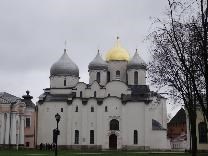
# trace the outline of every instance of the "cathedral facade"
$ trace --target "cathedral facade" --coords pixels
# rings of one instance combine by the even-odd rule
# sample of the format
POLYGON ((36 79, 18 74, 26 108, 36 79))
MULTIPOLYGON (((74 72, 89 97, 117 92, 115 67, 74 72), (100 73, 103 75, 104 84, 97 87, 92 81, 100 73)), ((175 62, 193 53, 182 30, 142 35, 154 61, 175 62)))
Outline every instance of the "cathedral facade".
POLYGON ((61 115, 61 119, 59 123, 60 134, 58 138, 58 145, 69 148, 85 148, 108 149, 168 149, 167 132, 167 120, 166 99, 158 94, 150 90, 148 85, 146 85, 146 76, 147 66, 136 51, 133 57, 130 58, 128 51, 120 46, 118 39, 114 47, 106 53, 106 60, 103 59, 98 51, 96 56, 89 64, 89 85, 83 82, 79 82, 79 71, 78 67, 69 57, 65 49, 63 54, 59 60, 53 64, 50 70, 50 88, 44 89, 44 93, 39 97, 38 105, 37 120, 37 144, 44 143, 52 143, 53 139, 53 129, 56 128, 56 121, 54 117, 57 112, 61 115))

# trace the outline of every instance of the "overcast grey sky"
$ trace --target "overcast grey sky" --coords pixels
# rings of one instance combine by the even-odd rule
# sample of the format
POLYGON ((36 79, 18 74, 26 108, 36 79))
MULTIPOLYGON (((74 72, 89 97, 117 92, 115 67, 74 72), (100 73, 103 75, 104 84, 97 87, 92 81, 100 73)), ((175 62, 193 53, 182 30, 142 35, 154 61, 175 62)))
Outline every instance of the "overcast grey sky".
POLYGON ((142 58, 147 61, 151 58, 148 52, 149 43, 144 41, 146 36, 150 33, 150 28, 154 18, 161 18, 164 14, 167 4, 167 0, 0 0, 0 74, 0 92, 4 91, 20 97, 24 94, 27 89, 31 91, 31 95, 34 96, 34 103, 39 99, 37 97, 43 92, 43 89, 49 87, 49 74, 51 65, 61 57, 64 47, 64 41, 67 40, 68 53, 71 59, 79 66, 81 81, 88 83, 88 64, 95 56, 99 47, 104 59, 106 53, 114 44, 117 35, 120 37, 122 46, 126 48, 132 56, 137 47, 142 58))

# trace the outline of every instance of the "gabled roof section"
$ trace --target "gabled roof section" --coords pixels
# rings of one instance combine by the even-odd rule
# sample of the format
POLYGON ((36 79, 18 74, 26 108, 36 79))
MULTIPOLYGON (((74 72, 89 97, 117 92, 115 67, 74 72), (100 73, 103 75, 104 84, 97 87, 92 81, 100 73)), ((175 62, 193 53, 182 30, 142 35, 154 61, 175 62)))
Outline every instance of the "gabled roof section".
POLYGON ((177 123, 185 123, 186 121, 186 114, 184 109, 182 107, 170 121, 168 124, 177 123))
POLYGON ((0 103, 7 104, 15 103, 16 102, 22 100, 20 98, 5 92, 0 92, 0 103))

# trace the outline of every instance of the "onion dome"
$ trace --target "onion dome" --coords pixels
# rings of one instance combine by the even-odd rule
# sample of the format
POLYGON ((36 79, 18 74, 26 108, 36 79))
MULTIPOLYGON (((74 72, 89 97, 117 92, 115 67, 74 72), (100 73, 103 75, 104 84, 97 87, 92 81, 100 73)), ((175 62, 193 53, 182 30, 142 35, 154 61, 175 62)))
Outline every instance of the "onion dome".
POLYGON ((64 53, 59 60, 52 65, 50 71, 50 75, 53 76, 74 76, 78 77, 79 75, 79 71, 78 67, 69 57, 66 51, 66 49, 64 49, 64 53))
POLYGON ((134 55, 130 61, 129 62, 127 66, 128 69, 146 69, 147 67, 147 65, 144 60, 140 57, 137 51, 137 48, 136 51, 134 55))
POLYGON ((106 69, 107 71, 108 65, 107 64, 102 58, 99 52, 99 49, 98 52, 95 58, 90 62, 88 66, 89 70, 102 70, 106 69))
POLYGON ((117 41, 116 42, 115 47, 108 51, 106 55, 106 60, 109 61, 129 61, 129 54, 127 50, 121 47, 120 43, 119 42, 119 37, 117 37, 117 41))

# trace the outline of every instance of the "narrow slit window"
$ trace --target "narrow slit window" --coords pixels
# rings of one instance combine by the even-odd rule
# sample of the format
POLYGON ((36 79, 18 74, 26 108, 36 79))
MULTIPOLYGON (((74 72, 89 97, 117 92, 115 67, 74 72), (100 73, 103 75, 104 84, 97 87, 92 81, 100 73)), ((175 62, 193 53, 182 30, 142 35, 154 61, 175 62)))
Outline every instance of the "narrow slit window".
POLYGON ((118 69, 116 72, 116 79, 120 79, 120 71, 118 69))
POLYGON ((90 130, 90 144, 94 144, 94 130, 90 130))
POLYGON ((66 86, 66 77, 64 80, 64 86, 66 86))
POLYGON ((94 91, 94 97, 98 96, 96 95, 96 91, 94 91))
POLYGON ((96 78, 98 83, 100 83, 100 72, 97 72, 97 78, 96 78))
POLYGON ((110 72, 108 70, 107 75, 107 82, 110 82, 110 72))
POLYGON ((82 91, 80 91, 80 96, 82 99, 82 91))
POLYGON ((79 131, 77 130, 75 130, 75 142, 73 143, 78 144, 79 144, 79 131))
POLYGON ((108 110, 106 105, 105 108, 105 112, 109 111, 108 110))
POLYGON ((138 85, 138 72, 136 70, 134 73, 134 84, 137 85, 138 85))
POLYGON ((92 105, 91 110, 91 112, 94 112, 94 107, 92 105))
POLYGON ((78 106, 76 106, 75 111, 76 112, 78 112, 78 106))
POLYGON ((134 130, 134 144, 138 144, 138 131, 136 130, 134 130))

